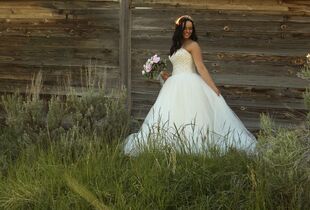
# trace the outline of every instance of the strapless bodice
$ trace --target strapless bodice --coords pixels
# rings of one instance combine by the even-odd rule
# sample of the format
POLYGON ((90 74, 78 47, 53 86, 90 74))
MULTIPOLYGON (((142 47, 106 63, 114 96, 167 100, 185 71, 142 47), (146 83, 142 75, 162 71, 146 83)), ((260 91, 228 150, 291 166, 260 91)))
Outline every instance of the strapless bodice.
POLYGON ((181 73, 196 73, 195 65, 191 54, 185 49, 183 48, 181 48, 175 52, 172 56, 169 56, 169 60, 170 60, 173 66, 173 70, 172 75, 178 74, 181 73))

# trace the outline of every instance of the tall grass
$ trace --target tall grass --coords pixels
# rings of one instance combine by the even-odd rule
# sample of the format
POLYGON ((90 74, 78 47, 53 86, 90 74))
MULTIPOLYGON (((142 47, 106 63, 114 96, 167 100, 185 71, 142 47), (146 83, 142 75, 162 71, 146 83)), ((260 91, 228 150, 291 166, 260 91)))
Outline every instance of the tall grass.
POLYGON ((309 122, 302 127, 289 129, 277 128, 268 117, 263 115, 261 119, 262 129, 258 137, 257 154, 251 154, 231 149, 224 155, 215 151, 199 155, 191 155, 168 150, 152 150, 143 152, 137 157, 126 157, 122 151, 122 141, 127 136, 129 122, 125 107, 124 93, 108 97, 98 88, 89 87, 79 96, 73 92, 64 99, 55 95, 46 103, 39 95, 23 97, 17 94, 3 96, 1 102, 6 114, 6 123, 1 125, 0 144, 0 209, 132 209, 300 209, 310 209, 310 161, 309 122))

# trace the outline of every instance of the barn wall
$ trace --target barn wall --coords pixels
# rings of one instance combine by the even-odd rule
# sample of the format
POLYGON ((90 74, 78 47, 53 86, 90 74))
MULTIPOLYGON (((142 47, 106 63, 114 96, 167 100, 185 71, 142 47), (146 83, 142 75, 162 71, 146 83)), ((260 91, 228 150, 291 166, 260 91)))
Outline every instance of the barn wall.
POLYGON ((43 92, 49 94, 58 93, 60 81, 71 75, 73 86, 81 87, 81 70, 90 67, 95 70, 96 76, 103 79, 107 90, 118 88, 124 83, 128 89, 129 107, 133 116, 142 120, 155 100, 160 89, 159 83, 146 81, 141 75, 142 66, 147 58, 156 53, 167 59, 174 27, 173 22, 179 15, 188 14, 194 18, 205 63, 226 100, 232 108, 251 130, 257 130, 259 126, 259 115, 264 112, 269 113, 280 124, 299 123, 305 116, 306 111, 303 102, 302 95, 307 83, 295 76, 304 62, 304 55, 310 50, 310 2, 305 0, 211 0, 203 1, 199 0, 187 1, 143 0, 120 1, 116 0, 36 1, 14 0, 0 2, 0 92, 14 92, 18 87, 22 92, 29 85, 34 74, 40 71, 43 73, 44 87, 43 92), (127 62, 121 65, 119 60, 127 62))

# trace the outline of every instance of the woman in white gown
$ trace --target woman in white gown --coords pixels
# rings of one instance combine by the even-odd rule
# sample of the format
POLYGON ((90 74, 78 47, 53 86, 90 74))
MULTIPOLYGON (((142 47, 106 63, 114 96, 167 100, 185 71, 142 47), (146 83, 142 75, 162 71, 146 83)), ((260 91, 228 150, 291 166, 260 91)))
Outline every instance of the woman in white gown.
POLYGON ((255 150, 256 139, 245 127, 241 121, 226 103, 219 90, 214 83, 203 62, 200 48, 198 43, 193 20, 190 16, 185 15, 180 17, 176 20, 176 25, 171 49, 169 58, 173 65, 173 70, 172 75, 165 82, 154 104, 147 115, 138 133, 130 134, 125 141, 124 149, 124 153, 128 155, 135 155, 147 148, 154 147, 162 149, 168 146, 178 151, 189 153, 199 153, 207 151, 214 146, 225 151, 231 147, 251 152, 255 150))

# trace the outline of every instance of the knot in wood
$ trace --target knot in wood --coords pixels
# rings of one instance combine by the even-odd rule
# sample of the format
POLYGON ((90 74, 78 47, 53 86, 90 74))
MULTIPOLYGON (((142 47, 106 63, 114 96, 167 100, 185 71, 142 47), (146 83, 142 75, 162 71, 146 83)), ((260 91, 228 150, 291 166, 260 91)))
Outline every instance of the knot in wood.
POLYGON ((281 30, 286 30, 287 29, 287 25, 283 24, 280 26, 281 30))
POLYGON ((230 31, 230 27, 228 26, 224 26, 223 30, 226 31, 230 31))
POLYGON ((224 57, 225 56, 221 53, 217 54, 217 56, 219 59, 223 59, 224 57))

